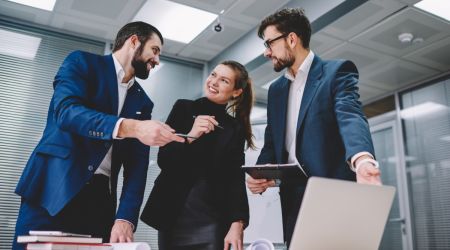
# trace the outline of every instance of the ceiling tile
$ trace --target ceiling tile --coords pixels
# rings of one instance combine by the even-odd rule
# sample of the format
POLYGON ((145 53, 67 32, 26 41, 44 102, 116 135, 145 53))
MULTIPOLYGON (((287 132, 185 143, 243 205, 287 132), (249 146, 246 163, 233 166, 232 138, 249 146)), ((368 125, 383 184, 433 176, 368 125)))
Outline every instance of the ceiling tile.
POLYGON ((394 1, 378 0, 376 1, 368 1, 344 16, 340 18, 334 22, 323 29, 324 34, 325 33, 341 39, 346 40, 356 35, 385 18, 389 16, 402 8, 403 8, 407 5, 394 1))
POLYGON ((449 35, 450 35, 449 23, 433 17, 414 8, 408 8, 381 22, 352 39, 350 41, 359 45, 396 56, 402 56, 428 45, 449 35), (407 44, 401 43, 398 39, 398 35, 405 32, 411 33, 416 37, 421 37, 425 40, 421 43, 411 43, 407 44))
POLYGON ((199 47, 194 45, 187 45, 180 53, 179 51, 178 55, 189 58, 192 58, 197 60, 208 61, 212 59, 217 53, 217 50, 208 49, 203 47, 199 47))
POLYGON ((52 15, 52 12, 47 11, 23 5, 8 1, 0 1, 0 14, 3 15, 8 16, 33 23, 36 23, 46 25, 49 23, 52 15))
POLYGON ((249 24, 253 25, 257 25, 263 18, 272 13, 288 2, 288 0, 279 0, 275 1, 271 0, 246 0, 244 1, 238 1, 234 4, 227 10, 225 11, 224 16, 230 18, 249 24))
POLYGON ((389 56, 374 50, 369 49, 352 43, 344 43, 343 45, 335 49, 331 50, 326 53, 322 55, 324 59, 345 59, 350 60, 355 63, 360 73, 361 80, 363 80, 366 75, 366 72, 370 72, 377 69, 382 66, 396 59, 395 57, 389 56))
POLYGON ((311 38, 310 45, 311 48, 314 52, 315 53, 319 55, 322 55, 328 51, 340 46, 345 43, 344 41, 337 39, 325 34, 324 32, 320 31, 320 32, 313 34, 311 38))
POLYGON ((90 20, 81 20, 76 17, 68 16, 57 13, 55 13, 51 21, 51 26, 59 28, 63 30, 69 31, 72 33, 77 34, 81 31, 86 35, 92 37, 105 38, 108 30, 111 29, 111 26, 106 24, 101 23, 97 23, 93 24, 90 20))
POLYGON ((413 62, 434 68, 441 71, 450 71, 450 37, 446 38, 431 44, 423 48, 405 56, 404 58, 413 62))
POLYGON ((98 0, 94 1, 90 0, 77 0, 73 2, 70 11, 76 11, 81 12, 88 13, 94 16, 103 17, 109 19, 113 19, 118 16, 128 3, 122 0, 98 0), (106 5, 109 8, 105 8, 106 5))
POLYGON ((438 71, 410 62, 403 60, 395 60, 367 74, 364 84, 370 85, 377 88, 389 90, 393 91, 401 88, 407 85, 417 83, 439 73, 438 71))
POLYGON ((385 93, 385 90, 376 88, 369 85, 368 85, 360 83, 358 85, 359 89, 358 91, 360 95, 360 99, 359 100, 364 103, 365 102, 371 99, 375 99, 385 93))

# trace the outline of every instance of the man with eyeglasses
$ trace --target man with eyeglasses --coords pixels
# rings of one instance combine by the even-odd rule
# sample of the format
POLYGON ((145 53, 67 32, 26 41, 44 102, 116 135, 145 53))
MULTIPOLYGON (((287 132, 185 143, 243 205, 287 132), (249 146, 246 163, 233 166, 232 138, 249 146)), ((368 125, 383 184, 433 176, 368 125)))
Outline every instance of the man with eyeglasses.
MULTIPOLYGON (((380 174, 377 162, 374 158, 374 151, 368 124, 361 108, 358 91, 358 72, 353 62, 344 60, 326 61, 321 59, 310 50, 309 45, 311 33, 310 23, 302 9, 285 8, 269 16, 262 21, 259 27, 258 36, 264 40, 265 50, 263 55, 271 60, 275 71, 279 72, 286 68, 286 72, 270 86, 268 94, 267 121, 264 145, 256 164, 277 163, 295 163, 302 167, 308 176, 317 176, 347 180, 355 180, 359 183, 381 185, 380 174)), ((285 181, 280 183, 280 192, 283 220, 284 238, 289 246, 306 185, 304 181, 285 181)), ((248 188, 254 193, 262 193, 269 187, 275 186, 275 180, 247 178, 248 188)))

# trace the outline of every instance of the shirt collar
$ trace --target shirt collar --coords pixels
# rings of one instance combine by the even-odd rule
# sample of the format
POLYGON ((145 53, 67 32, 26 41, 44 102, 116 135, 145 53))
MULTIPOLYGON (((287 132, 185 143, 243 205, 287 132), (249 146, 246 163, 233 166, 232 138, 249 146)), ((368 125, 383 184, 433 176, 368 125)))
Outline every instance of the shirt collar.
POLYGON ((117 76, 118 84, 119 82, 120 86, 127 87, 127 89, 131 88, 135 81, 135 77, 132 77, 128 82, 124 83, 122 81, 125 75, 124 69, 120 63, 114 55, 113 53, 112 55, 114 64, 117 76))
MULTIPOLYGON (((312 50, 310 50, 308 54, 305 58, 303 62, 300 66, 297 72, 296 76, 298 76, 298 73, 301 72, 308 74, 314 58, 314 54, 312 50)), ((295 77, 288 71, 290 70, 286 70, 285 75, 285 77, 291 81, 295 81, 295 77)))

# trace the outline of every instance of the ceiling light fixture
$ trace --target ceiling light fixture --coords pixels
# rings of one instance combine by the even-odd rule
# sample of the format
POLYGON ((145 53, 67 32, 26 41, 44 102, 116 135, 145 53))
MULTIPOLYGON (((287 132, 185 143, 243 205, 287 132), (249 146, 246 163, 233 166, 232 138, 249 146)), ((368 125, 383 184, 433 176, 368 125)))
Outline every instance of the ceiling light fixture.
POLYGON ((189 43, 216 20, 218 15, 195 8, 170 1, 164 0, 148 0, 138 12, 133 20, 136 21, 144 21, 150 23, 160 30, 164 38, 183 43, 189 43))
POLYGON ((446 20, 446 21, 450 21, 450 5, 448 1, 436 0, 423 0, 413 5, 413 6, 422 10, 437 16, 446 20))
POLYGON ((436 115, 436 113, 438 113, 443 112, 448 110, 448 106, 438 103, 429 101, 423 103, 412 106, 404 109, 400 111, 401 118, 406 119, 410 119, 417 118, 429 115, 436 115))
POLYGON ((410 43, 413 39, 414 36, 410 33, 402 33, 398 35, 398 38, 401 43, 410 43))
POLYGON ((423 42, 425 40, 421 37, 417 37, 413 39, 412 42, 414 44, 418 44, 423 42))
POLYGON ((53 11, 53 10, 56 0, 37 0, 39 1, 33 0, 9 0, 9 1, 24 5, 49 11, 53 11))

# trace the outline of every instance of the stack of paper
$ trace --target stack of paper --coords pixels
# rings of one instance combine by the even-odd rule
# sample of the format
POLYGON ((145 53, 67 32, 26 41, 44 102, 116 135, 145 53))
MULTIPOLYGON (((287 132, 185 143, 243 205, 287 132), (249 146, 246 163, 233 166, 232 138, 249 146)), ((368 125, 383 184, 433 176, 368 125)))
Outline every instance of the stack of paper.
POLYGON ((112 249, 112 245, 102 244, 102 238, 94 238, 89 235, 85 235, 69 233, 57 231, 29 231, 30 235, 26 235, 18 236, 17 242, 27 244, 27 249, 32 250, 55 250, 53 249, 62 250, 108 250, 112 249))

